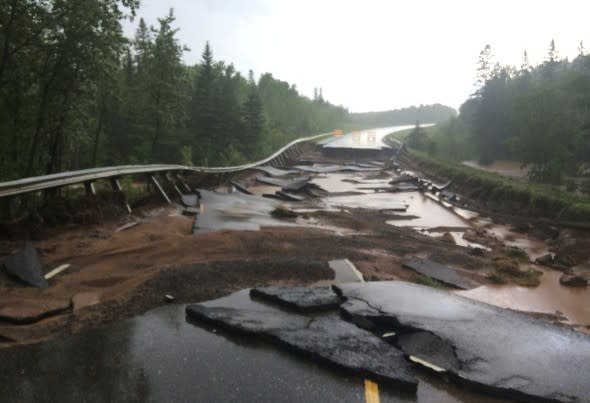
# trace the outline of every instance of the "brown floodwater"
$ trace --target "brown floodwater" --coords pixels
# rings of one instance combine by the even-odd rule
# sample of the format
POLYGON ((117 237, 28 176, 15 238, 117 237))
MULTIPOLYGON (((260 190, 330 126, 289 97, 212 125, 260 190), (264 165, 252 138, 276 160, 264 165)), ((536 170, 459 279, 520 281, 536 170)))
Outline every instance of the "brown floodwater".
POLYGON ((540 285, 534 288, 511 285, 487 285, 465 291, 456 291, 457 294, 473 299, 501 307, 524 311, 563 315, 569 324, 582 325, 577 329, 590 334, 590 329, 583 326, 590 325, 590 288, 575 288, 562 286, 558 281, 562 273, 554 270, 542 269, 537 266, 534 268, 543 272, 540 285))

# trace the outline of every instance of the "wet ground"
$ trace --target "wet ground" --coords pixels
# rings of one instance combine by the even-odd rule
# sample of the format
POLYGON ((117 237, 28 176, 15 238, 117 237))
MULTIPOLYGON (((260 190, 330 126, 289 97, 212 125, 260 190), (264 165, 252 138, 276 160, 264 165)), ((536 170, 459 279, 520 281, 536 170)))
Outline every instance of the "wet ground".
MULTIPOLYGON (((266 401, 301 402, 313 396, 314 400, 325 402, 363 402, 365 396, 364 377, 328 367, 281 350, 260 340, 234 336, 215 327, 187 322, 184 305, 172 305, 96 330, 77 335, 62 337, 38 344, 0 351, 0 359, 4 363, 0 368, 0 395, 4 401, 116 402, 147 401, 159 402, 166 401, 266 401)), ((420 375, 420 382, 416 397, 397 391, 394 387, 378 384, 381 402, 482 402, 496 403, 504 400, 483 397, 449 385, 443 381, 425 373, 420 375)))
MULTIPOLYGON (((304 202, 277 201, 259 196, 276 192, 280 187, 256 183, 255 176, 281 172, 257 172, 240 178, 254 196, 228 191, 228 186, 219 187, 218 192, 203 191, 202 210, 197 218, 181 216, 181 207, 151 209, 133 219, 139 224, 118 232, 124 223, 118 222, 91 229, 69 230, 36 244, 46 271, 66 262, 73 266, 50 281, 50 287, 40 292, 16 285, 0 272, 0 301, 13 317, 19 301, 28 300, 28 308, 39 312, 39 298, 59 307, 58 313, 22 326, 0 318, 0 347, 26 343, 65 333, 76 333, 143 312, 164 303, 164 294, 171 294, 179 302, 195 302, 216 298, 245 287, 276 285, 330 284, 334 276, 328 268, 328 261, 349 259, 367 280, 416 280, 416 273, 402 265, 414 256, 432 259, 479 283, 488 283, 486 277, 493 269, 493 258, 507 246, 517 246, 529 253, 521 267, 550 250, 543 237, 522 231, 417 191, 392 193, 384 191, 396 173, 375 171, 375 163, 361 162, 355 171, 332 171, 337 161, 325 161, 330 173, 306 173, 325 193, 320 196, 304 193, 304 202), (273 218, 270 213, 280 205, 297 212, 297 218, 273 218), (455 242, 441 241, 441 237, 448 233, 455 242)), ((245 396, 250 400, 302 400, 312 395, 327 401, 360 401, 364 395, 363 378, 319 367, 278 350, 225 335, 218 337, 208 326, 187 327, 180 307, 164 308, 87 333, 56 338, 39 344, 0 351, 0 358, 12 363, 1 370, 15 386, 0 386, 0 392, 27 401, 41 396, 63 397, 49 368, 53 362, 75 374, 62 389, 76 401, 86 386, 98 400, 146 400, 221 400, 245 396), (233 364, 227 367, 213 357, 225 357, 233 364), (101 348, 112 354, 99 356, 101 348), (195 376, 188 377, 189 368, 195 376)), ((590 290, 566 288, 558 283, 561 272, 544 268, 539 288, 487 284, 461 294, 470 298, 518 310, 547 313, 585 332, 590 324, 590 290)), ((484 397, 463 392, 421 372, 417 397, 402 396, 390 388, 381 388, 383 401, 487 401, 484 397)), ((6 253, 18 247, 19 243, 6 243, 0 249, 6 253)), ((312 153, 303 157, 318 164, 322 157, 312 153)))

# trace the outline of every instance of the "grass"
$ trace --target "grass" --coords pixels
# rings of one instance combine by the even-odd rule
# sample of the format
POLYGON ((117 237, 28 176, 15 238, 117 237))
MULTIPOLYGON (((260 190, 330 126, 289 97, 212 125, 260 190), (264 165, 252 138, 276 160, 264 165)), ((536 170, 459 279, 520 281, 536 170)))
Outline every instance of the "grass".
POLYGON ((417 274, 410 279, 411 282, 431 287, 436 288, 447 288, 443 283, 437 280, 425 275, 421 274, 417 274))
POLYGON ((455 182, 461 183, 475 190, 484 188, 488 194, 496 198, 504 197, 509 200, 521 202, 522 204, 535 206, 547 211, 553 211, 556 215, 561 211, 563 217, 567 217, 571 220, 583 220, 587 221, 590 217, 590 196, 565 192, 557 186, 553 185, 534 183, 510 178, 493 173, 466 166, 457 162, 432 157, 423 152, 409 150, 412 158, 422 164, 433 167, 441 175, 450 178, 454 178, 455 182))
POLYGON ((493 260, 495 271, 486 277, 492 282, 498 284, 514 283, 521 286, 534 287, 539 285, 542 272, 530 269, 521 271, 518 258, 505 256, 496 256, 493 260))
POLYGON ((509 257, 521 260, 527 260, 528 262, 529 258, 528 254, 525 250, 515 247, 507 247, 505 248, 504 249, 504 254, 509 257))

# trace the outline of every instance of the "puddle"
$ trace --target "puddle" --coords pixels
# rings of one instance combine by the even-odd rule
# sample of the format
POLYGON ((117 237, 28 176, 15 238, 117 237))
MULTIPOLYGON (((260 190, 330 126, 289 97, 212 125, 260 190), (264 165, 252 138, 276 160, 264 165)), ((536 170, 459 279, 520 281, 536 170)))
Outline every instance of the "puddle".
POLYGON ((365 194, 349 196, 343 196, 327 197, 323 199, 324 203, 330 208, 361 208, 378 210, 397 209, 404 211, 408 205, 404 194, 380 193, 371 193, 369 194, 365 194))
POLYGON ((536 258, 543 256, 549 253, 548 247, 543 241, 529 237, 525 234, 518 233, 511 231, 509 226, 496 224, 489 224, 484 228, 499 240, 503 242, 506 246, 519 248, 525 250, 528 254, 531 261, 535 261, 536 258))
POLYGON ((314 177, 311 182, 312 183, 318 185, 323 189, 331 193, 346 192, 357 192, 371 194, 376 192, 371 188, 387 187, 391 186, 388 183, 390 179, 366 179, 362 176, 342 173, 335 173, 314 177))
POLYGON ((445 207, 431 198, 419 192, 395 193, 396 196, 401 197, 409 203, 409 206, 406 213, 409 215, 418 216, 418 218, 412 219, 392 220, 386 222, 395 226, 421 228, 425 229, 439 227, 470 227, 472 223, 454 213, 452 209, 445 207))
MULTIPOLYGON (((504 308, 508 308, 525 311, 555 314, 557 310, 565 316, 570 324, 590 325, 590 288, 573 288, 560 285, 559 280, 561 272, 543 269, 535 265, 535 269, 543 271, 540 285, 534 288, 511 285, 486 285, 467 291, 456 291, 457 294, 504 308)), ((590 333, 589 329, 585 329, 585 333, 590 333)))
POLYGON ((281 204, 275 201, 257 196, 248 195, 237 192, 223 194, 205 190, 201 190, 202 200, 202 207, 201 212, 197 217, 194 227, 194 232, 204 232, 223 229, 242 230, 259 230, 261 226, 293 225, 292 223, 275 219, 270 216, 273 209, 281 204))

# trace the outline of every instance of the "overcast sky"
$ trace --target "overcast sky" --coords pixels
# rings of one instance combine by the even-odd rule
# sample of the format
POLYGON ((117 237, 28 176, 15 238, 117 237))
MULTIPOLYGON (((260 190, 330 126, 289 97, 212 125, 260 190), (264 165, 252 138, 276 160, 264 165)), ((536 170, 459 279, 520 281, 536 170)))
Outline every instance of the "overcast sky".
MULTIPOLYGON (((579 42, 583 40, 590 51, 590 1, 550 1, 498 0, 492 1, 406 0, 143 0, 138 14, 149 24, 157 25, 157 18, 166 15, 170 7, 174 9, 180 42, 192 50, 185 55, 185 63, 198 63, 205 41, 210 41, 215 59, 231 62, 245 75, 250 68, 258 75, 265 72, 296 85, 300 92, 311 97, 314 87, 322 87, 324 97, 333 103, 344 105, 352 111, 384 110, 419 104, 442 103, 458 108, 472 90, 477 59, 481 49, 489 42, 497 61, 503 64, 521 65, 523 51, 527 49, 531 65, 541 62, 546 55, 551 39, 555 39, 560 56, 576 57, 579 42)), ((126 33, 133 35, 137 21, 126 25, 126 33)))

